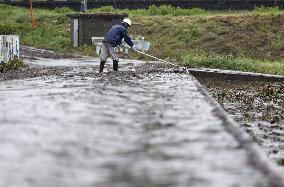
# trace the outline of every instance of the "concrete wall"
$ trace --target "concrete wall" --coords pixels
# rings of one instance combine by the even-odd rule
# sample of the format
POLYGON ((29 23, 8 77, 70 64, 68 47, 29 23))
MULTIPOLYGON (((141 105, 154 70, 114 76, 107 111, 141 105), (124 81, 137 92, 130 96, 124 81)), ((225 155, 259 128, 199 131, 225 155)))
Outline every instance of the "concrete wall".
MULTIPOLYGON (((123 18, 128 17, 128 14, 114 14, 110 13, 90 14, 82 14, 76 13, 78 14, 71 14, 67 15, 71 18, 71 23, 73 19, 78 19, 78 44, 79 46, 85 44, 91 45, 92 44, 91 37, 101 37, 105 35, 107 31, 112 25, 120 23, 123 19, 123 18)), ((77 29, 72 28, 75 25, 71 24, 71 33, 72 32, 77 29)), ((74 37, 72 37, 72 42, 75 39, 73 33, 70 34, 74 37)), ((75 47, 77 46, 72 45, 75 47)))

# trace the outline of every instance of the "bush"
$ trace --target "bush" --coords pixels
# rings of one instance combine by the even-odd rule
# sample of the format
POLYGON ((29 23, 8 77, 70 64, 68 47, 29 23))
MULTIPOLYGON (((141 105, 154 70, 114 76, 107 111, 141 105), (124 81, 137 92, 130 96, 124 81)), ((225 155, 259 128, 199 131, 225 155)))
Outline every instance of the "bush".
POLYGON ((64 7, 60 8, 56 7, 54 10, 55 13, 62 13, 60 14, 64 13, 63 14, 74 12, 73 11, 72 9, 68 7, 64 7))
POLYGON ((175 16, 186 15, 190 15, 205 14, 206 12, 205 10, 198 8, 188 9, 184 9, 177 7, 177 8, 170 5, 163 5, 159 6, 159 7, 155 5, 151 5, 148 9, 144 9, 130 10, 126 9, 122 10, 113 8, 112 6, 108 6, 92 9, 87 12, 91 12, 94 13, 99 12, 103 12, 110 13, 108 12, 117 13, 123 13, 121 12, 127 13, 134 16, 139 15, 150 16, 169 15, 175 16))
POLYGON ((115 12, 115 8, 114 10, 113 6, 105 6, 103 7, 98 8, 96 9, 92 9, 97 11, 95 12, 107 12, 107 13, 111 12, 115 12))
POLYGON ((4 62, 0 64, 0 72, 2 73, 12 70, 16 70, 21 69, 27 67, 27 65, 25 64, 15 56, 13 59, 7 62, 4 62))
POLYGON ((256 15, 262 14, 277 15, 281 12, 280 11, 279 7, 275 6, 277 7, 268 7, 260 6, 262 7, 257 7, 253 10, 253 14, 258 14, 256 15))
POLYGON ((193 15, 204 14, 207 12, 204 10, 199 8, 187 9, 183 9, 178 7, 176 8, 170 5, 163 5, 158 7, 154 5, 153 5, 146 9, 146 14, 149 15, 170 15, 174 16, 189 15, 193 15))
POLYGON ((148 14, 149 15, 160 15, 161 14, 161 10, 155 5, 150 6, 147 10, 148 14))
POLYGON ((61 36, 58 36, 56 39, 58 47, 64 48, 68 46, 71 46, 72 44, 70 38, 61 36))

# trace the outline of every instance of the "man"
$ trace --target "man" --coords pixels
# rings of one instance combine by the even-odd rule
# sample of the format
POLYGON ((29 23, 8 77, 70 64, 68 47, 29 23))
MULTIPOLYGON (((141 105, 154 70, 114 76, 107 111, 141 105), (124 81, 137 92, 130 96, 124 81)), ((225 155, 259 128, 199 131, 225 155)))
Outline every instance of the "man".
POLYGON ((116 48, 120 45, 122 44, 122 39, 132 48, 134 44, 129 36, 127 31, 128 29, 131 25, 131 20, 127 18, 126 18, 119 24, 115 25, 111 27, 105 36, 103 41, 102 42, 102 46, 100 58, 101 60, 99 73, 103 72, 104 66, 108 56, 110 54, 113 61, 113 70, 116 71, 118 70, 118 66, 119 58, 117 53, 116 52, 116 48))

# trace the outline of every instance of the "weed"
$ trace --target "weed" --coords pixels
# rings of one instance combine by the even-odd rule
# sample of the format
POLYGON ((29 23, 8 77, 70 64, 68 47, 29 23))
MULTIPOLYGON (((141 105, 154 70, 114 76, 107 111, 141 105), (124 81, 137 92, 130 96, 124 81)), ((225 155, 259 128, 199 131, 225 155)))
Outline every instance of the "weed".
POLYGON ((14 25, 6 24, 0 24, 0 35, 9 35, 14 34, 17 30, 17 29, 14 25))
POLYGON ((253 14, 257 15, 266 14, 267 14, 275 16, 279 14, 280 14, 280 10, 278 6, 274 7, 268 7, 260 6, 262 7, 257 7, 253 10, 253 14))
POLYGON ((2 73, 12 70, 16 70, 21 69, 27 67, 27 65, 25 64, 15 56, 13 59, 7 62, 0 63, 0 72, 2 73))
POLYGON ((68 7, 64 7, 60 8, 56 7, 54 10, 55 13, 64 13, 65 14, 73 12, 73 10, 72 9, 68 7))

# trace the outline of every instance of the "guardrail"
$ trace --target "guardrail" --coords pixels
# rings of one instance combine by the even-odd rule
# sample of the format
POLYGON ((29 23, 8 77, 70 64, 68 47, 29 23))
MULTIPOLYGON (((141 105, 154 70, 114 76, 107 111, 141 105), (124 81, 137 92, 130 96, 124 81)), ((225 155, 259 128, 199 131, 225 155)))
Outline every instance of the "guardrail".
MULTIPOLYGON (((134 48, 139 50, 142 51, 148 51, 150 46, 150 42, 144 40, 144 37, 141 36, 136 39, 132 40, 134 44, 134 48)), ((100 55, 102 46, 102 42, 104 38, 105 37, 92 37, 92 46, 93 44, 96 48, 96 54, 100 55)), ((125 41, 123 41, 122 44, 118 49, 119 50, 126 56, 128 56, 129 48, 125 41)))

